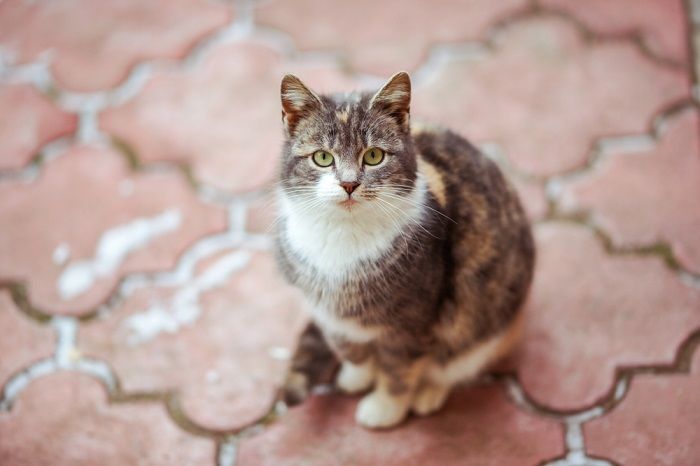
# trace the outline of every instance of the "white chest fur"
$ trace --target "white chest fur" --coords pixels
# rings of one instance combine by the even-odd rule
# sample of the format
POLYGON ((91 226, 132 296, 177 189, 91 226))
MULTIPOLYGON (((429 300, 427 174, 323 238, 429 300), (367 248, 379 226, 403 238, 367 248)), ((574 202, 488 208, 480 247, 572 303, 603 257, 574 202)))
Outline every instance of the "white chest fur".
POLYGON ((419 223, 423 213, 427 187, 423 177, 419 176, 412 192, 403 199, 389 198, 383 200, 377 199, 369 201, 363 200, 348 211, 331 202, 310 209, 302 203, 296 202, 281 192, 279 194, 281 214, 284 219, 285 233, 289 246, 307 263, 311 265, 321 274, 331 279, 342 279, 363 261, 377 260, 389 249, 397 237, 404 233, 410 223, 419 223), (393 205, 389 206, 385 202, 389 202, 393 205))

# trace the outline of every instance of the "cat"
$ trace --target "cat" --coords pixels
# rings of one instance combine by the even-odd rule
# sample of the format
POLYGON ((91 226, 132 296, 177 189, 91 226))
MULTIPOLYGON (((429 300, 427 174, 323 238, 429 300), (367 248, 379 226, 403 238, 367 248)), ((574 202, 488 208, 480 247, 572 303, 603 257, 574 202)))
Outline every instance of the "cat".
POLYGON ((522 307, 532 279, 536 253, 529 223, 516 193, 496 165, 463 138, 447 129, 414 125, 410 121, 411 81, 406 72, 395 73, 376 93, 360 92, 332 95, 317 95, 293 75, 286 75, 281 82, 282 117, 285 136, 277 191, 279 210, 274 249, 279 267, 288 281, 302 290, 310 304, 312 320, 304 333, 284 389, 292 402, 301 401, 329 363, 328 355, 335 355, 341 364, 334 382, 345 393, 367 392, 356 407, 355 421, 368 428, 389 428, 402 422, 408 414, 427 415, 441 409, 455 383, 472 379, 511 349, 518 335, 522 307))

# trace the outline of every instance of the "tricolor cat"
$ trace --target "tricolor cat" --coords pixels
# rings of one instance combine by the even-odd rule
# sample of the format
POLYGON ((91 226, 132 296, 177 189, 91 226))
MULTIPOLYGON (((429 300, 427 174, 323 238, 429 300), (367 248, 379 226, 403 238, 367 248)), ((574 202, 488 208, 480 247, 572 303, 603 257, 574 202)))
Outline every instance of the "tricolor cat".
MULTIPOLYGON (((291 74, 282 78, 281 95, 285 136, 278 192, 280 209, 276 235, 276 255, 285 277, 307 295, 313 320, 304 337, 322 339, 301 349, 327 344, 342 364, 335 383, 348 394, 368 391, 357 406, 356 419, 363 427, 380 428, 397 425, 411 412, 422 416, 440 409, 455 383, 473 378, 511 348, 518 334, 519 311, 531 283, 535 254, 530 227, 516 193, 496 166, 467 141, 450 130, 412 126, 409 117, 411 89, 409 76, 403 72, 396 74, 376 93, 317 95, 291 74)), ((297 354, 285 389, 303 398, 313 377, 303 361, 313 361, 313 355, 297 354)))

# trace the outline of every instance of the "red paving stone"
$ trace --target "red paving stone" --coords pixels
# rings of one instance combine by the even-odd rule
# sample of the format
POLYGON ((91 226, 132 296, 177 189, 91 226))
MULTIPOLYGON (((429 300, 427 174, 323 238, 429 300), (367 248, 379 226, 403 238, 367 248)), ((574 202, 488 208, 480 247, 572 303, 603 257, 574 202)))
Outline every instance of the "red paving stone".
POLYGON ((123 140, 133 147, 143 163, 166 160, 188 163, 192 168, 196 179, 225 190, 238 192, 258 189, 273 179, 283 138, 280 116, 279 86, 284 72, 297 72, 307 84, 321 91, 354 88, 353 84, 337 70, 323 65, 300 66, 284 62, 282 57, 271 49, 259 44, 244 42, 217 48, 210 54, 202 65, 193 72, 174 72, 156 75, 134 100, 122 107, 104 112, 100 120, 101 126, 108 132, 123 140))
POLYGON ((621 366, 672 363, 677 347, 700 323, 700 291, 687 286, 657 258, 606 255, 598 239, 586 229, 572 225, 551 223, 537 227, 538 264, 527 315, 522 345, 514 357, 518 374, 526 391, 539 403, 558 409, 570 410, 583 408, 605 395, 613 386, 615 368, 621 366))
MULTIPOLYGON (((176 172, 141 174, 131 172, 122 156, 111 150, 82 146, 70 149, 68 153, 44 166, 40 178, 32 183, 17 182, 0 184, 0 258, 0 279, 28 280, 30 300, 45 311, 66 314, 85 313, 106 299, 121 276, 138 271, 154 271, 172 268, 179 254, 190 244, 205 234, 224 230, 225 211, 198 202, 182 175, 176 172), (163 231, 156 241, 150 241, 125 256, 122 264, 112 272, 107 267, 88 291, 65 300, 59 293, 58 280, 66 267, 54 260, 56 249, 65 244, 71 250, 68 265, 81 260, 91 260, 96 258, 98 243, 106 231, 138 219, 167 216, 169 212, 181 216, 180 226, 172 230, 163 231)), ((115 253, 124 239, 112 237, 107 253, 115 253)))
POLYGON ((105 392, 98 382, 84 375, 73 373, 58 373, 35 381, 23 392, 9 414, 0 414, 0 456, 3 466, 23 466, 45 464, 56 466, 128 465, 161 466, 167 464, 214 464, 215 446, 213 441, 192 436, 179 429, 168 417, 161 403, 109 403, 105 392))
POLYGON ((32 87, 27 85, 0 86, 0 139, 3 143, 0 149, 0 169, 19 169, 26 165, 39 151, 43 145, 56 138, 70 134, 76 129, 77 116, 62 111, 32 87))
POLYGON ((584 2, 576 0, 539 0, 543 6, 566 12, 579 20, 595 33, 611 36, 640 35, 647 47, 656 55, 680 63, 688 60, 686 19, 684 12, 683 0, 616 0, 612 2, 608 0, 588 0, 584 2))
MULTIPOLYGON (((586 408, 611 391, 616 367, 672 363, 679 344, 700 325, 700 290, 666 266, 660 254, 617 255, 604 251, 601 239, 583 224, 542 222, 548 210, 543 177, 583 166, 600 137, 646 134, 658 112, 690 94, 688 72, 663 61, 687 62, 681 0, 539 0, 535 3, 565 14, 515 15, 534 4, 530 0, 437 2, 349 2, 320 5, 309 0, 271 0, 254 4, 255 40, 237 37, 208 49, 193 66, 156 67, 134 97, 97 115, 100 129, 126 146, 148 170, 134 171, 115 149, 80 146, 41 166, 37 180, 18 182, 0 177, 0 281, 25 280, 31 302, 49 313, 80 315, 107 301, 121 278, 140 272, 170 271, 194 242, 226 228, 225 210, 197 199, 197 191, 177 169, 149 169, 162 161, 187 167, 197 182, 237 194, 259 191, 246 216, 249 233, 268 233, 275 214, 269 202, 281 141, 279 86, 283 73, 294 72, 319 93, 359 88, 363 73, 387 76, 400 69, 424 70, 414 82, 413 120, 445 124, 477 142, 498 145, 514 172, 538 175, 532 181, 520 174, 513 181, 537 230, 539 260, 523 344, 506 366, 516 371, 526 393, 538 403, 559 410, 586 408), (102 252, 115 253, 126 244, 125 225, 146 239, 117 262, 101 261, 98 280, 75 298, 62 299, 56 286, 67 267, 95 258, 100 239, 111 244, 102 252), (479 55, 449 54, 446 60, 422 67, 433 45, 489 40, 492 45, 479 55), (155 218, 171 225, 149 240, 155 218), (594 32, 598 40, 585 39, 577 23, 594 32)), ((285 374, 287 358, 306 319, 299 293, 282 282, 270 253, 222 250, 200 258, 179 285, 159 283, 137 290, 98 318, 78 323, 79 354, 107 362, 125 393, 174 394, 180 421, 223 432, 238 429, 265 415, 285 374), (134 322, 143 333, 164 327, 150 339, 134 340, 134 322)), ((500 384, 459 390, 442 413, 385 433, 367 432, 353 422, 356 399, 337 395, 312 398, 241 441, 237 465, 334 464, 542 464, 565 455, 562 424, 511 402, 500 384)), ((60 89, 87 91, 116 87, 143 59, 174 62, 236 15, 230 3, 200 0, 122 1, 59 0, 52 2, 0 2, 0 46, 5 62, 29 63, 50 49, 51 69, 60 89)), ((215 438, 192 437, 167 415, 161 402, 111 402, 98 382, 73 371, 37 378, 21 391, 11 411, 0 413, 0 463, 9 465, 216 464, 215 438)), ((695 200, 700 197, 698 115, 694 110, 670 117, 655 147, 634 154, 610 153, 595 167, 561 185, 563 213, 584 212, 623 249, 667 241, 684 268, 700 272, 700 245, 693 234, 700 227, 695 200)), ((700 351, 696 351, 693 375, 637 374, 624 400, 609 413, 584 425, 587 453, 625 464, 692 464, 700 454, 694 446, 700 351)), ((25 84, 4 84, 5 68, 0 71, 0 170, 25 167, 48 141, 75 132, 76 119, 52 104, 53 88, 43 93, 25 84)), ((51 326, 38 324, 17 309, 6 290, 0 290, 0 383, 54 350, 55 338, 51 326)))
POLYGON ((110 0, 97 2, 89 0, 63 0, 48 2, 3 2, 0 6, 0 45, 14 53, 20 62, 31 62, 47 51, 51 51, 52 69, 56 79, 62 87, 73 90, 92 91, 115 86, 126 78, 131 68, 141 61, 154 58, 173 59, 182 57, 198 40, 226 23, 230 16, 230 9, 222 3, 209 2, 202 0, 126 0, 110 0))
POLYGON ((19 311, 12 300, 8 290, 0 290, 0 329, 5 329, 0 340, 0 391, 11 375, 40 359, 51 356, 53 352, 54 342, 53 330, 49 326, 40 324, 19 311))
POLYGON ((629 391, 621 403, 609 414, 585 424, 584 431, 587 442, 587 449, 591 454, 615 459, 620 464, 646 466, 695 466, 700 458, 700 444, 697 436, 700 420, 700 352, 696 348, 693 367, 691 374, 666 375, 662 377, 646 375, 636 375, 631 384, 629 391))
POLYGON ((661 241, 671 243, 674 254, 683 266, 700 274, 700 211, 698 204, 700 193, 700 119, 696 111, 688 111, 670 121, 658 144, 650 150, 638 153, 611 153, 595 171, 566 186, 562 194, 562 206, 569 211, 582 210, 591 211, 593 221, 604 229, 616 245, 623 247, 645 246, 661 241))
POLYGON ((445 124, 480 142, 497 142, 513 165, 523 171, 543 175, 565 171, 583 165, 597 137, 643 133, 647 131, 651 117, 667 104, 688 95, 689 87, 688 78, 684 72, 657 66, 641 54, 634 44, 625 42, 587 44, 574 26, 566 20, 546 17, 519 22, 504 30, 497 40, 494 54, 477 59, 459 61, 449 65, 424 88, 415 89, 412 107, 415 115, 421 119, 445 124))
POLYGON ((543 218, 546 215, 548 206, 544 187, 543 185, 533 181, 527 181, 511 178, 511 181, 516 189, 527 214, 531 221, 536 221, 543 218))
POLYGON ((355 425, 354 414, 356 403, 351 397, 335 396, 318 396, 291 410, 259 436, 241 442, 238 466, 271 465, 345 466, 350 465, 453 465, 476 464, 481 465, 536 464, 545 459, 562 456, 562 427, 553 420, 528 414, 511 404, 500 387, 475 387, 454 393, 440 414, 420 419, 410 419, 403 428, 376 433, 355 425))
MULTIPOLYGON (((161 334, 150 340, 136 343, 132 325, 135 315, 141 314, 153 303, 165 303, 168 314, 173 315, 172 294, 159 289, 148 289, 135 294, 105 320, 85 327, 80 338, 80 347, 84 353, 106 360, 117 371, 125 391, 163 391, 176 388, 180 390, 183 409, 196 422, 213 429, 230 429, 240 427, 260 417, 269 409, 277 388, 284 376, 287 361, 279 358, 293 349, 296 339, 306 320, 306 314, 302 312, 299 292, 283 283, 269 253, 256 253, 244 271, 234 272, 219 287, 203 293, 200 299, 201 314, 193 324, 182 326, 177 332, 161 334)), ((215 261, 208 270, 217 266, 215 261)))
POLYGON ((488 0, 478 0, 446 2, 406 2, 399 0, 376 2, 365 0, 350 2, 316 2, 312 0, 262 1, 256 11, 257 19, 261 25, 278 29, 290 34, 296 46, 303 50, 341 52, 352 67, 358 70, 388 76, 400 70, 414 70, 427 58, 430 46, 436 43, 449 43, 482 40, 488 36, 488 28, 495 22, 526 7, 527 0, 503 0, 496 2, 488 0), (308 13, 313 10, 313 20, 308 21, 308 13))

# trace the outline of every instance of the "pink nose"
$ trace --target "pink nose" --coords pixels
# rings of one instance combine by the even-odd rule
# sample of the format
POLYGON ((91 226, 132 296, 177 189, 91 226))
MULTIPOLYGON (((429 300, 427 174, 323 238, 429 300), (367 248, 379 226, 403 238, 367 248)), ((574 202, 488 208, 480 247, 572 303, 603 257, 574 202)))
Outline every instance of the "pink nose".
POLYGON ((358 187, 360 183, 356 182, 341 182, 340 185, 349 195, 358 187))

